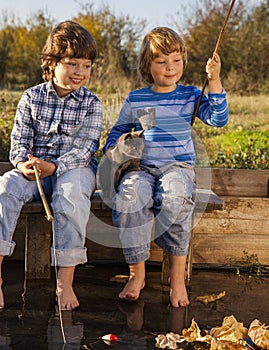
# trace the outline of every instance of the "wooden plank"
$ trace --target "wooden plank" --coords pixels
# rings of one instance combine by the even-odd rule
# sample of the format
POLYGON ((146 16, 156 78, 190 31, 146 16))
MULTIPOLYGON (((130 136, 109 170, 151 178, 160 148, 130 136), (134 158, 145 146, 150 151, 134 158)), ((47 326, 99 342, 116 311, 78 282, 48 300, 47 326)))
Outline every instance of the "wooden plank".
POLYGON ((45 212, 44 207, 41 201, 35 201, 28 203, 22 207, 21 214, 31 214, 32 212, 33 216, 35 213, 44 213, 45 216, 45 212))
POLYGON ((86 239, 87 255, 89 264, 90 263, 92 263, 96 261, 103 261, 116 263, 120 262, 121 263, 125 261, 121 248, 119 248, 104 246, 103 244, 99 244, 89 239, 86 239))
POLYGON ((257 254, 260 263, 269 266, 269 236, 254 234, 250 235, 240 234, 231 234, 227 235, 223 234, 207 234, 206 239, 204 235, 196 234, 194 238, 193 245, 194 252, 193 253, 193 264, 204 264, 229 265, 230 259, 241 260, 243 255, 243 251, 246 251, 249 255, 253 254, 257 254))
POLYGON ((4 174, 6 172, 13 169, 14 168, 12 164, 9 162, 0 162, 0 176, 4 174))
POLYGON ((201 216, 195 215, 194 234, 202 234, 206 235, 210 233, 219 233, 223 235, 228 235, 232 233, 241 233, 246 235, 251 234, 269 235, 269 198, 239 198, 223 197, 225 201, 225 210, 212 213, 206 212, 201 216))
POLYGON ((26 227, 26 240, 27 258, 26 265, 27 277, 30 279, 37 279, 50 278, 50 251, 52 235, 52 224, 46 220, 43 214, 35 214, 33 215, 27 215, 26 220, 27 220, 26 227))
POLYGON ((211 189, 220 196, 250 197, 268 197, 268 192, 269 170, 253 169, 229 169, 211 168, 213 169, 205 168, 195 168, 196 173, 197 183, 199 188, 209 188, 211 189))
POLYGON ((227 235, 235 233, 243 234, 246 236, 250 234, 259 234, 265 236, 269 235, 268 229, 269 219, 263 221, 257 220, 249 220, 227 219, 212 219, 207 220, 204 218, 199 221, 199 222, 194 228, 194 233, 195 235, 199 234, 203 234, 205 239, 208 234, 215 233, 220 233, 220 231, 222 235, 227 235))

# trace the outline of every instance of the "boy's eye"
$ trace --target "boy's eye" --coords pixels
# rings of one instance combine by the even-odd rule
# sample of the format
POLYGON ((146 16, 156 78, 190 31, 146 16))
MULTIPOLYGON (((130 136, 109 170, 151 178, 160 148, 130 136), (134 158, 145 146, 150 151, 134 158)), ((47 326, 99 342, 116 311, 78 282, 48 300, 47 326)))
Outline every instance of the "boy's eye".
POLYGON ((71 66, 75 66, 77 64, 74 62, 65 62, 66 64, 71 66))

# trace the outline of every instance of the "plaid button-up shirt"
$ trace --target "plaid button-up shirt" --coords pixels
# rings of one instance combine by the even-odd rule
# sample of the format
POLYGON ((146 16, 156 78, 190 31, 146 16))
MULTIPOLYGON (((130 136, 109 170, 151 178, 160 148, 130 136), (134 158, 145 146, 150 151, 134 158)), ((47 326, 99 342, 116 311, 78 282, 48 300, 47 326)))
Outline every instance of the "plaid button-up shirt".
POLYGON ((56 177, 69 170, 79 167, 85 167, 90 166, 95 172, 97 168, 97 162, 94 155, 99 147, 99 141, 102 130, 102 108, 100 100, 87 88, 82 87, 74 91, 63 98, 59 98, 54 89, 52 84, 48 82, 27 89, 22 96, 17 108, 13 129, 11 135, 11 141, 10 160, 15 167, 18 162, 28 160, 28 154, 30 153, 37 157, 44 159, 49 159, 57 164, 56 177))

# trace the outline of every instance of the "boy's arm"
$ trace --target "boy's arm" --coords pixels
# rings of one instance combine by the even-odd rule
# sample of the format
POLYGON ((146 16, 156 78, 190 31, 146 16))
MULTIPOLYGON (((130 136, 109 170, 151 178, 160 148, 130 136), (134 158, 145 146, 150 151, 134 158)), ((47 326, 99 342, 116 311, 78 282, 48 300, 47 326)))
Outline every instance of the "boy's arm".
POLYGON ((208 100, 204 94, 199 110, 198 115, 201 120, 208 125, 210 125, 218 127, 222 127, 226 125, 228 121, 228 108, 226 96, 226 93, 222 86, 220 79, 221 62, 218 54, 214 52, 213 58, 208 60, 206 67, 206 71, 208 75, 208 89, 209 87, 208 100))

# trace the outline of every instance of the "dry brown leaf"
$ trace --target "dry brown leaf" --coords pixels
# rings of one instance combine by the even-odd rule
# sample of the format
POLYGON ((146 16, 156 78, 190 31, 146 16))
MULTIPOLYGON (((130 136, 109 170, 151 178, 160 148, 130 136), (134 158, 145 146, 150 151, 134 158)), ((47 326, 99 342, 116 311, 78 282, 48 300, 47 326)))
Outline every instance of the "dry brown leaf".
POLYGON ((217 339, 222 341, 226 341, 236 343, 240 343, 240 341, 248 336, 248 329, 243 326, 243 323, 238 322, 235 318, 234 316, 229 316, 224 318, 223 322, 221 327, 216 327, 211 329, 210 334, 213 337, 217 339))
POLYGON ((129 280, 129 276, 125 275, 116 275, 111 277, 110 278, 110 282, 126 283, 129 280))
POLYGON ((191 324, 191 325, 188 329, 184 329, 182 330, 182 334, 187 342, 192 342, 196 340, 197 338, 201 338, 201 332, 198 325, 197 324, 194 320, 193 318, 191 324))
POLYGON ((255 319, 250 325, 248 333, 249 336, 254 343, 254 344, 263 349, 269 349, 269 326, 261 323, 259 320, 255 319))
POLYGON ((223 291, 218 294, 214 294, 199 296, 196 297, 196 300, 201 302, 205 304, 206 305, 211 302, 218 300, 222 298, 227 294, 225 293, 227 292, 223 291))
MULTIPOLYGON (((210 344, 210 350, 244 350, 248 349, 246 341, 244 339, 248 337, 248 329, 243 326, 243 324, 237 321, 234 316, 230 316, 223 319, 223 323, 221 327, 216 327, 211 329, 210 334, 206 334, 205 336, 201 336, 201 332, 199 327, 196 322, 192 318, 191 326, 187 329, 182 329, 182 336, 173 333, 169 333, 165 335, 159 335, 155 338, 157 343, 156 342, 156 347, 164 349, 166 348, 171 349, 178 349, 178 343, 185 342, 183 341, 194 343, 194 342, 210 344)), ((203 349, 200 346, 199 349, 203 349)))
POLYGON ((172 332, 170 332, 165 335, 161 334, 159 335, 155 338, 156 342, 155 346, 158 348, 165 349, 165 348, 173 350, 174 349, 178 349, 178 345, 177 344, 182 342, 184 341, 184 337, 181 336, 172 332))

